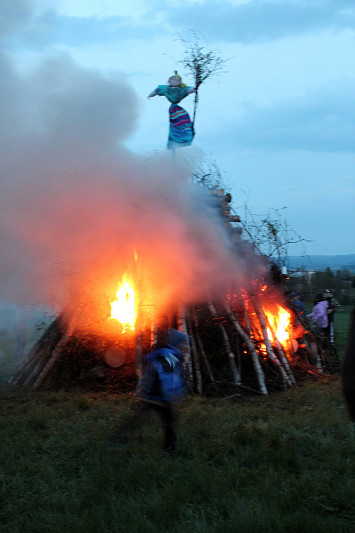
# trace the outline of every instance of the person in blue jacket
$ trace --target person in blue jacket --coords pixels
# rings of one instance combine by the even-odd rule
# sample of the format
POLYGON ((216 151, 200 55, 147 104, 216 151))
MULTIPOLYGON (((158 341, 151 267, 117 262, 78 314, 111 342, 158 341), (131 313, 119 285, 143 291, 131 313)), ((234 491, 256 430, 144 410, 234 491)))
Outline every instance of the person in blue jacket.
POLYGON ((307 313, 304 305, 301 301, 300 298, 300 294, 296 292, 292 292, 289 297, 291 305, 294 309, 296 313, 298 318, 305 318, 307 313))
POLYGON ((183 356, 179 348, 186 343, 186 334, 175 329, 171 329, 164 333, 161 341, 155 347, 154 351, 145 356, 143 359, 144 370, 136 391, 138 396, 144 401, 164 406, 175 402, 181 398, 184 392, 183 356))
POLYGON ((164 449, 170 452, 175 451, 176 439, 174 404, 180 400, 184 394, 184 378, 183 355, 181 351, 188 340, 188 336, 182 332, 175 329, 170 329, 162 333, 158 342, 151 353, 147 354, 143 359, 143 372, 136 389, 136 395, 139 400, 127 419, 117 428, 114 438, 109 445, 113 447, 127 443, 129 434, 133 432, 141 426, 147 414, 147 410, 154 410, 160 415, 164 428, 164 449))

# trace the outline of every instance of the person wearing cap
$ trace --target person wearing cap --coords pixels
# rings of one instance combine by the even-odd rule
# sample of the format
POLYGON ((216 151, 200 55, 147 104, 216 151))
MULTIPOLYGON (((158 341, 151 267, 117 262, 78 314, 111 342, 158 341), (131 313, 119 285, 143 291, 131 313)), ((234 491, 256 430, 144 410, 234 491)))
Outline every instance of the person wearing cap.
POLYGON ((332 292, 328 289, 324 289, 322 295, 323 295, 323 299, 328 302, 328 311, 327 309, 328 318, 327 335, 331 343, 334 343, 334 316, 335 312, 339 306, 338 305, 333 296, 332 292))
POLYGON ((289 297, 291 305, 296 313, 297 314, 297 318, 302 318, 306 316, 306 310, 302 302, 301 302, 299 293, 295 292, 292 292, 289 297))
POLYGON ((136 389, 136 396, 139 401, 135 405, 133 410, 125 420, 117 428, 109 443, 109 447, 119 447, 127 443, 129 435, 142 426, 149 410, 157 412, 160 416, 164 429, 164 450, 171 452, 175 451, 176 440, 174 405, 184 396, 184 374, 182 349, 188 342, 188 336, 182 332, 175 329, 170 329, 163 332, 158 338, 158 342, 154 347, 153 351, 143 357, 143 370, 136 389))

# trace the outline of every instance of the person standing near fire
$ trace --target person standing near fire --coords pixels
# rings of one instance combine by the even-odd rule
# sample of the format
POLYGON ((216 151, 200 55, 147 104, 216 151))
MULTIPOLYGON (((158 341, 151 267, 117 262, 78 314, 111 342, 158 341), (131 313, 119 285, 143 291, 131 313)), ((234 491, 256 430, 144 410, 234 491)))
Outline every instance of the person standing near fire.
POLYGON ((323 290, 323 298, 328 304, 327 315, 328 313, 328 318, 327 335, 331 343, 334 343, 334 315, 339 306, 335 299, 334 298, 332 293, 330 289, 327 289, 323 290))
POLYGON ((315 298, 312 313, 308 315, 311 319, 313 323, 319 331, 321 335, 327 335, 329 322, 328 317, 328 302, 323 299, 323 295, 320 293, 318 293, 315 298))
POLYGON ((141 428, 150 411, 156 411, 161 419, 164 429, 164 449, 170 453, 175 450, 176 442, 176 420, 174 405, 181 399, 185 392, 184 385, 183 348, 188 342, 188 336, 184 333, 175 329, 168 329, 161 334, 152 352, 143 358, 143 370, 136 389, 137 401, 128 415, 119 425, 112 436, 108 446, 112 448, 119 447, 126 445, 131 435, 141 428))
POLYGON ((302 320, 306 315, 306 311, 305 307, 301 301, 300 298, 300 294, 296 292, 292 292, 289 297, 291 307, 293 308, 296 313, 297 317, 297 318, 302 320))

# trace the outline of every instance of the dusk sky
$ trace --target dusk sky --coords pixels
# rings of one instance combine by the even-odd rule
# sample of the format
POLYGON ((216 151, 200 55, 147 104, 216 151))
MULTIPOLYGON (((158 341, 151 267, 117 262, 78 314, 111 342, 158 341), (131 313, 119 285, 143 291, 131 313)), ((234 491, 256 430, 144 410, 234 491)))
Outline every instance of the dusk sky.
MULTIPOLYGON (((96 115, 89 120, 88 144, 114 137, 113 120, 121 121, 116 140, 119 149, 149 161, 153 153, 165 153, 168 129, 168 102, 163 98, 147 99, 147 95, 159 84, 165 84, 176 68, 187 84, 192 83, 179 61, 183 58, 184 48, 181 39, 191 40, 191 30, 198 32, 206 49, 214 49, 226 60, 225 71, 201 86, 194 145, 186 149, 186 157, 205 159, 217 163, 227 190, 233 194, 233 208, 243 216, 243 206, 260 215, 285 207, 284 215, 289 225, 304 238, 311 241, 304 247, 291 246, 289 255, 311 254, 355 254, 355 130, 354 121, 355 99, 355 3, 350 0, 6 0, 0 3, 2 128, 10 132, 5 149, 19 158, 16 142, 20 130, 23 137, 43 128, 43 108, 47 122, 52 120, 50 101, 55 108, 61 91, 72 91, 77 78, 77 92, 72 111, 85 104, 85 89, 81 90, 87 81, 97 96, 96 115), (115 82, 123 101, 115 98, 115 82), (35 111, 42 105, 42 123, 35 111), (18 102, 9 109, 8 100, 18 102)), ((193 108, 193 95, 181 104, 191 113, 193 108)), ((59 129, 58 108, 54 123, 59 129)))

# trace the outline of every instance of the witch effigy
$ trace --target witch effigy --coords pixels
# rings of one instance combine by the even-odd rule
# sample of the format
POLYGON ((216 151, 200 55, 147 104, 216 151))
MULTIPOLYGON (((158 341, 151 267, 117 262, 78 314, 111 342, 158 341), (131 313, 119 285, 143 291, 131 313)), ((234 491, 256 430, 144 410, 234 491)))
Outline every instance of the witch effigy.
POLYGON ((165 96, 171 104, 169 110, 170 122, 168 143, 167 144, 168 149, 173 149, 177 146, 188 146, 192 143, 194 135, 193 125, 189 115, 181 106, 177 105, 182 100, 190 94, 196 92, 196 89, 188 86, 182 82, 181 76, 175 70, 175 74, 170 77, 168 81, 168 85, 160 85, 148 95, 148 99, 155 96, 165 96))

